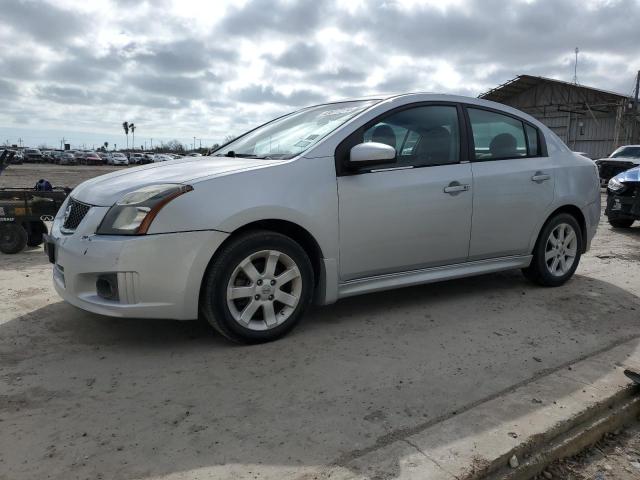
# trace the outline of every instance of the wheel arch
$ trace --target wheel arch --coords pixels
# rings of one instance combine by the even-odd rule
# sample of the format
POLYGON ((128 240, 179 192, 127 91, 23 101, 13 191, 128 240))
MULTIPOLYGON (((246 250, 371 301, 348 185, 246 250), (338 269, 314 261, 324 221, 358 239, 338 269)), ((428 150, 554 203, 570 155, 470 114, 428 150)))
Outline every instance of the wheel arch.
POLYGON ((583 239, 582 246, 582 254, 586 253, 587 247, 587 228, 585 216, 580 208, 572 204, 567 204, 557 208, 549 214, 538 230, 538 233, 536 237, 536 241, 533 246, 532 252, 545 225, 556 215, 562 213, 566 213, 572 215, 577 221, 580 227, 582 239, 583 239))
POLYGON ((239 227, 233 230, 217 249, 211 258, 201 281, 200 292, 198 301, 199 303, 205 278, 210 267, 219 254, 228 243, 234 241, 237 236, 243 233, 258 230, 267 230, 282 234, 297 242, 303 249, 309 258, 313 269, 314 281, 314 298, 316 302, 321 301, 324 292, 322 290, 326 283, 322 249, 316 239, 308 230, 296 223, 287 220, 277 219, 276 218, 253 221, 239 227))

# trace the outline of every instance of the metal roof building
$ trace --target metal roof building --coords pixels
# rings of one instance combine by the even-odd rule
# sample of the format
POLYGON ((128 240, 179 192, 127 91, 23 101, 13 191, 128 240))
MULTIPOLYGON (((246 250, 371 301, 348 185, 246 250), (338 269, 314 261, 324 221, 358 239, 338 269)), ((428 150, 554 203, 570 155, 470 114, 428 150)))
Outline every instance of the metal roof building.
POLYGON ((521 75, 479 96, 481 98, 508 105, 526 112, 546 125, 560 137, 572 150, 586 153, 594 159, 607 156, 620 145, 638 143, 638 135, 640 128, 638 121, 632 114, 632 99, 628 96, 608 91, 543 77, 521 75), (636 138, 632 139, 632 121, 636 122, 636 138))

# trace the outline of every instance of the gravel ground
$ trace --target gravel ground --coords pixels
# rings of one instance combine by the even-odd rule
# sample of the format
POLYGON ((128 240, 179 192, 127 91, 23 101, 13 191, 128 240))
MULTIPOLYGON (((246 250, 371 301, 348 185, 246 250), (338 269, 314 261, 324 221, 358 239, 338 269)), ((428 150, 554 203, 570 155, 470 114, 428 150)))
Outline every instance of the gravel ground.
POLYGON ((116 166, 105 165, 101 166, 75 166, 44 164, 23 164, 21 165, 10 165, 0 176, 0 187, 33 187, 38 180, 42 178, 48 180, 56 187, 69 187, 73 188, 85 180, 107 173, 131 167, 116 166))
MULTIPOLYGON (((531 285, 517 272, 508 272, 351 298, 323 308, 315 308, 293 333, 279 342, 249 347, 232 346, 201 323, 107 318, 80 311, 61 301, 52 288, 50 267, 40 248, 0 259, 0 480, 100 478, 104 479, 301 478, 309 469, 328 464, 345 468, 358 458, 432 425, 577 360, 640 337, 640 227, 616 232, 603 220, 591 251, 584 256, 575 277, 563 288, 545 289, 531 285)), ((57 185, 75 186, 81 179, 115 169, 108 167, 11 166, 0 179, 2 185, 33 185, 38 178, 47 178, 57 185)), ((399 457, 389 460, 399 468, 399 457)))
POLYGON ((608 435, 592 447, 585 450, 574 457, 556 462, 548 467, 544 473, 535 478, 540 479, 585 480, 636 480, 640 478, 640 425, 635 425, 623 431, 618 431, 608 435))

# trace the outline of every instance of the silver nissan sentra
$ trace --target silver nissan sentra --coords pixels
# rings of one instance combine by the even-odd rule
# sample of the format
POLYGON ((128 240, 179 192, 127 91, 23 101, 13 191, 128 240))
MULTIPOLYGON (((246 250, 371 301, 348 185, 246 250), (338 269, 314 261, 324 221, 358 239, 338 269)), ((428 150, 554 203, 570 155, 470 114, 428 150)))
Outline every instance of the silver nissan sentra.
POLYGON ((69 303, 91 312, 118 317, 192 319, 204 316, 220 333, 235 341, 254 344, 282 337, 298 323, 309 303, 330 304, 341 298, 371 292, 510 269, 521 269, 529 280, 544 286, 562 286, 573 274, 596 231, 600 215, 599 175, 593 162, 570 151, 549 129, 533 118, 513 108, 474 98, 432 94, 408 94, 325 104, 302 109, 249 131, 207 157, 182 159, 115 172, 86 181, 72 192, 56 217, 46 245, 57 291, 69 303))

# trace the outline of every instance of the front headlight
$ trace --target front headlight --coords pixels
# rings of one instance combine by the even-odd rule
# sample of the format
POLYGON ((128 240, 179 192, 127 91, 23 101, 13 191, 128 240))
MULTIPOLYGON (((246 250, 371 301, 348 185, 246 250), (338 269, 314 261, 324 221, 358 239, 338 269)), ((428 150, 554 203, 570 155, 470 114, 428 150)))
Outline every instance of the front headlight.
POLYGON ((623 189, 625 185, 617 180, 616 181, 615 177, 610 179, 608 183, 607 188, 612 191, 619 191, 623 189))
POLYGON ((123 198, 114 204, 108 211, 97 230, 97 234, 118 235, 141 235, 146 234, 153 220, 159 211, 169 202, 179 196, 194 189, 189 185, 165 184, 150 185, 126 194, 123 198))

